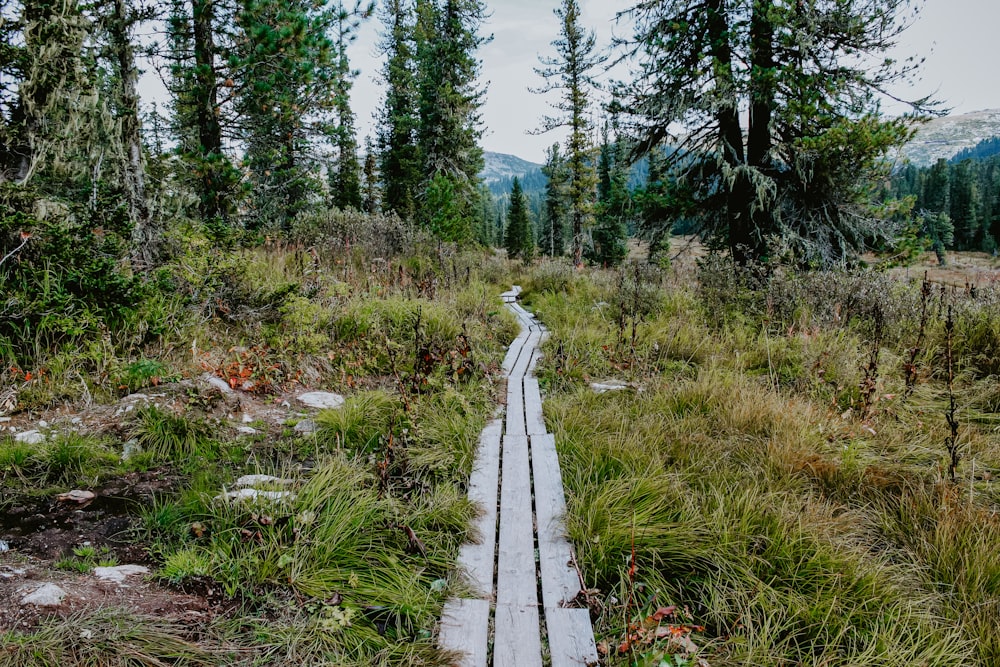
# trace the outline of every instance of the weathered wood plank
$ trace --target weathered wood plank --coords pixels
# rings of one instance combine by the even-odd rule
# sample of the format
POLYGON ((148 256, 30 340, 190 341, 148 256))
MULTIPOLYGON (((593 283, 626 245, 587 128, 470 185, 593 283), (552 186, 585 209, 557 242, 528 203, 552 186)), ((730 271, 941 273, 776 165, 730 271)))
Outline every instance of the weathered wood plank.
POLYGON ((531 332, 528 337, 514 367, 510 374, 510 378, 523 378, 527 373, 533 351, 537 346, 541 336, 540 332, 531 332))
POLYGON ((510 435, 523 436, 527 434, 526 429, 524 409, 523 384, 523 380, 512 377, 508 383, 506 414, 506 433, 510 435))
POLYGON ((498 551, 497 584, 497 603, 495 617, 494 666, 541 665, 541 651, 535 566, 528 441, 526 437, 505 435, 503 439, 500 540, 498 551))
POLYGON ((492 597, 493 589, 499 491, 499 469, 500 451, 503 423, 499 420, 493 420, 485 427, 480 436, 473 470, 469 482, 468 498, 480 507, 482 514, 474 521, 473 526, 478 534, 478 541, 464 543, 460 548, 458 563, 468 576, 469 582, 481 597, 488 599, 492 597))
POLYGON ((523 382, 523 397, 526 427, 526 431, 529 436, 542 435, 546 433, 546 429, 538 380, 533 377, 526 377, 523 382))
POLYGON ((502 369, 505 375, 509 376, 524 348, 524 345, 527 341, 529 337, 529 332, 522 332, 512 342, 508 350, 502 363, 502 369))
POLYGON ((486 667, 488 658, 488 639, 490 604, 485 600, 451 599, 445 604, 442 617, 439 638, 439 646, 443 649, 458 653, 460 657, 451 664, 455 667, 486 667))
POLYGON ((534 537, 531 501, 531 483, 528 444, 528 437, 507 435, 503 439, 499 543, 497 573, 497 604, 537 606, 536 573, 534 555, 534 537))
POLYGON ((541 667, 542 663, 538 607, 530 606, 497 604, 495 615, 495 636, 493 652, 493 667, 541 667))
POLYGON ((574 599, 580 591, 579 577, 572 563, 573 555, 571 545, 566 537, 563 516, 565 512, 565 502, 558 460, 554 442, 554 435, 531 436, 531 458, 535 499, 540 569, 544 606, 557 608, 574 599))
POLYGON ((579 667, 598 664, 598 657, 588 609, 566 608, 545 608, 546 630, 551 658, 551 667, 579 667))

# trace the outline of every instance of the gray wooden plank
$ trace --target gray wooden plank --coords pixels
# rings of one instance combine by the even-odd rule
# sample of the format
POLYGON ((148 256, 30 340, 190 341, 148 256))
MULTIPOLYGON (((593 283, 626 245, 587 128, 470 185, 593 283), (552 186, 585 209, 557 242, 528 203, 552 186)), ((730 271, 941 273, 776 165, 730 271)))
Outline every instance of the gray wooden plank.
POLYGON ((532 606, 497 604, 494 621, 495 633, 493 652, 493 667, 541 667, 542 663, 538 607, 532 606))
POLYGON ((522 436, 527 435, 525 419, 524 406, 523 381, 518 378, 512 377, 508 383, 506 414, 506 434, 522 436))
POLYGON ((460 547, 458 563, 465 572, 472 587, 483 598, 491 598, 493 593, 495 553, 497 534, 497 518, 499 494, 499 469, 500 451, 503 423, 499 420, 493 420, 485 427, 480 436, 473 470, 469 482, 468 498, 479 506, 482 513, 473 523, 478 538, 476 542, 468 542, 460 547))
POLYGON ((543 600, 546 607, 557 608, 574 599, 580 591, 579 576, 572 564, 573 558, 572 548, 566 536, 563 518, 565 511, 565 502, 558 460, 553 435, 531 436, 531 459, 535 500, 540 570, 543 600))
POLYGON ((538 435, 542 435, 546 433, 546 429, 538 380, 532 377, 526 377, 523 382, 523 395, 526 429, 528 436, 538 435))
POLYGON ((531 483, 527 437, 506 435, 503 439, 500 518, 497 576, 497 604, 520 606, 537 606, 536 574, 534 554, 534 537, 531 498, 531 483))
POLYGON ((522 351, 524 345, 527 341, 530 334, 527 332, 523 332, 514 339, 509 347, 502 364, 502 369, 505 375, 509 375, 513 369, 522 351))
POLYGON ((490 604, 486 600, 452 599, 445 604, 441 621, 440 632, 438 641, 440 648, 456 652, 460 656, 451 663, 454 667, 486 667, 488 658, 488 641, 490 604))
POLYGON ((539 332, 531 332, 528 337, 514 367, 510 374, 510 378, 523 378, 527 373, 533 351, 538 345, 541 335, 539 332))
POLYGON ((598 657, 589 613, 588 609, 566 608, 553 608, 545 607, 546 632, 550 651, 552 667, 579 667, 598 664, 598 657))

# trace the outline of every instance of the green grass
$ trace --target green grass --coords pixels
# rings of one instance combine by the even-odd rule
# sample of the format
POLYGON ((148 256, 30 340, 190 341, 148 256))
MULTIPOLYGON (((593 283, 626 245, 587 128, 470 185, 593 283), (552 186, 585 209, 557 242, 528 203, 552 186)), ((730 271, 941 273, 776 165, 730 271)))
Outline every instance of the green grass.
MULTIPOLYGON (((645 301, 632 345, 630 309, 621 328, 622 275, 599 273, 553 280, 541 270, 540 286, 525 295, 552 331, 540 374, 547 391, 545 407, 548 426, 556 434, 568 504, 567 524, 588 586, 595 588, 596 628, 610 664, 659 664, 688 652, 664 641, 634 641, 624 653, 616 650, 634 626, 659 606, 674 604, 689 611, 692 622, 705 628, 691 635, 701 657, 716 665, 994 665, 1000 658, 999 568, 993 555, 1000 547, 993 483, 972 477, 972 456, 980 473, 998 469, 1000 450, 991 436, 994 389, 977 378, 985 363, 973 354, 959 357, 958 395, 964 456, 958 486, 943 480, 945 426, 940 324, 932 322, 920 363, 920 380, 912 396, 904 399, 902 362, 915 335, 913 287, 880 279, 779 277, 756 292, 714 277, 696 287, 667 277, 645 301), (877 304, 892 327, 884 337, 873 410, 861 415, 859 387, 871 333, 866 317, 877 304), (595 395, 585 383, 609 377, 633 382, 641 390, 595 395)), ((980 304, 962 303, 971 321, 1000 321, 988 296, 980 304)))

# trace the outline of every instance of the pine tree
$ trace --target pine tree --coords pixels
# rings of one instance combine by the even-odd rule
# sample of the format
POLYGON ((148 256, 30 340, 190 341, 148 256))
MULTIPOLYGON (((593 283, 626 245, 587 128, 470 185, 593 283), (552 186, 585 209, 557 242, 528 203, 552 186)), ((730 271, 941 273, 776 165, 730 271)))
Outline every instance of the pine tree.
POLYGON ((567 198, 572 231, 572 255, 575 266, 582 265, 583 258, 584 236, 592 222, 596 182, 596 176, 593 161, 593 147, 590 137, 591 125, 588 115, 592 93, 596 86, 592 73, 606 59, 596 52, 596 39, 593 32, 586 33, 580 23, 580 10, 578 0, 563 0, 562 5, 554 11, 560 22, 560 37, 552 42, 558 54, 554 57, 540 57, 542 66, 535 71, 546 79, 546 85, 534 92, 546 93, 555 90, 562 91, 562 100, 552 105, 559 115, 544 118, 539 132, 547 132, 559 127, 568 127, 570 131, 566 147, 566 166, 568 174, 567 198))
POLYGON ((381 16, 384 28, 380 50, 387 57, 382 75, 386 90, 384 104, 378 115, 379 132, 377 138, 379 166, 383 187, 384 209, 395 212, 404 219, 411 219, 414 213, 421 180, 420 160, 416 143, 416 133, 418 122, 417 97, 415 25, 409 18, 414 11, 412 5, 405 0, 387 0, 381 16))
POLYGON ((563 156, 560 153, 559 144, 553 144, 547 152, 545 165, 542 170, 547 179, 545 188, 544 215, 541 232, 540 246, 541 252, 552 257, 561 256, 565 253, 565 225, 568 211, 567 200, 568 174, 563 156))
POLYGON ((507 216, 507 224, 504 236, 504 245, 509 259, 520 258, 527 262, 533 257, 535 244, 532 226, 526 200, 518 177, 514 176, 507 216))
POLYGON ((631 208, 631 197, 627 187, 628 173, 625 161, 624 146, 621 137, 616 136, 614 144, 609 139, 608 125, 606 123, 602 131, 602 141, 598 162, 598 176, 596 222, 593 234, 593 245, 588 254, 588 259, 601 266, 615 266, 627 257, 627 221, 631 208))
MULTIPOLYGON (((738 265, 775 258, 776 252, 802 266, 842 264, 870 240, 885 235, 885 225, 869 207, 869 183, 885 174, 884 154, 912 136, 905 119, 882 119, 878 104, 878 93, 912 73, 916 65, 884 57, 905 24, 902 14, 911 1, 775 3, 769 0, 665 0, 637 4, 625 14, 635 30, 633 38, 620 44, 637 75, 623 97, 639 142, 636 153, 642 155, 667 140, 672 124, 683 121, 687 132, 670 158, 672 170, 713 248, 726 248, 738 265), (748 128, 741 127, 741 108, 747 110, 748 128)), ((927 100, 915 100, 912 105, 918 112, 927 108, 927 100)))
POLYGON ((638 209, 640 234, 649 244, 648 253, 650 261, 655 261, 662 257, 669 249, 669 241, 674 222, 679 212, 674 208, 668 172, 669 168, 662 148, 656 147, 649 152, 647 177, 644 186, 634 193, 634 198, 638 209))
POLYGON ((223 148, 224 121, 228 120, 229 130, 233 130, 232 114, 225 114, 220 93, 228 98, 236 86, 226 55, 231 49, 232 37, 224 27, 233 20, 235 6, 214 0, 172 0, 167 25, 167 46, 170 69, 169 89, 172 95, 173 115, 172 124, 178 152, 186 169, 181 170, 182 179, 190 183, 198 197, 198 213, 204 225, 215 235, 225 235, 232 226, 231 218, 236 208, 237 191, 240 175, 223 148))
POLYGON ((362 210, 369 215, 381 212, 381 194, 378 170, 378 160, 371 137, 366 137, 366 152, 363 169, 362 204, 362 210))
POLYGON ((427 226, 440 213, 431 207, 430 187, 441 190, 441 178, 450 181, 449 191, 455 199, 452 209, 455 217, 446 225, 448 241, 471 241, 479 214, 478 175, 483 166, 483 155, 479 143, 481 134, 479 110, 483 103, 484 91, 478 82, 480 63, 474 52, 488 40, 477 33, 486 16, 485 4, 479 0, 419 0, 417 4, 416 51, 418 70, 418 110, 417 145, 425 181, 424 201, 417 218, 427 226))
POLYGON ((982 242, 982 230, 977 214, 979 206, 979 194, 973 172, 971 160, 964 160, 952 168, 952 176, 950 186, 949 198, 950 202, 949 211, 954 230, 954 240, 955 248, 959 250, 967 250, 978 249, 982 242))
MULTIPOLYGON (((338 86, 343 86, 343 73, 336 43, 329 37, 329 31, 344 18, 343 6, 333 9, 311 0, 289 0, 280 4, 264 0, 240 0, 238 46, 236 56, 242 81, 236 90, 236 105, 245 141, 245 159, 253 185, 254 218, 247 223, 254 229, 269 224, 288 229, 297 214, 316 203, 320 192, 318 147, 328 138, 327 129, 335 120, 338 86)), ((368 13, 359 0, 348 15, 364 17, 368 13)))
POLYGON ((333 133, 335 160, 329 171, 329 184, 331 192, 331 203, 336 207, 342 209, 352 208, 358 210, 362 209, 361 170, 357 154, 357 143, 354 125, 355 117, 350 105, 350 93, 353 78, 357 77, 357 72, 351 69, 346 47, 356 38, 357 20, 351 20, 353 16, 345 10, 341 1, 335 9, 336 41, 336 74, 333 85, 334 97, 334 111, 337 123, 333 133))

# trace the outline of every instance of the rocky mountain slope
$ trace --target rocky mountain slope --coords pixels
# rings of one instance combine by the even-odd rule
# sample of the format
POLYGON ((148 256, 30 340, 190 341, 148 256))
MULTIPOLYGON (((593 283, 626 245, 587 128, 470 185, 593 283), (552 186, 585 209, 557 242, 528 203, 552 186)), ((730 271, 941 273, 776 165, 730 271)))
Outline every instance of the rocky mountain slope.
POLYGON ((920 127, 914 139, 901 150, 901 156, 918 166, 929 166, 940 158, 950 158, 963 149, 972 147, 981 141, 993 136, 1000 136, 1000 109, 991 109, 933 119, 920 127))

